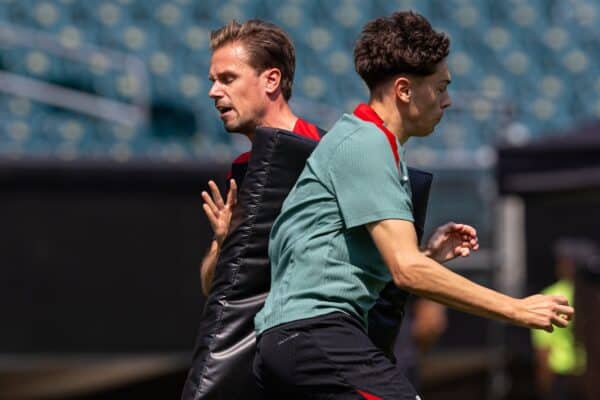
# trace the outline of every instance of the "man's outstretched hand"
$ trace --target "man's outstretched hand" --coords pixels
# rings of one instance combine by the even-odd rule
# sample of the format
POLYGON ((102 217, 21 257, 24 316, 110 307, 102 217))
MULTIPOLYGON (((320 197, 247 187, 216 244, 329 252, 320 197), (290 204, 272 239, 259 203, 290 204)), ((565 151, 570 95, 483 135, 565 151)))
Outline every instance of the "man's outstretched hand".
POLYGON ((206 191, 202 191, 202 197, 204 201, 203 208, 207 216, 214 234, 214 238, 219 244, 222 244, 228 232, 231 220, 232 211, 237 201, 237 186, 235 180, 231 178, 230 183, 230 188, 227 194, 226 202, 224 202, 217 186, 214 181, 210 180, 208 184, 211 194, 210 196, 206 191))
POLYGON ((450 222, 437 228, 427 243, 424 253, 438 262, 442 263, 453 259, 460 256, 465 257, 471 254, 471 251, 476 251, 479 247, 477 233, 476 229, 469 225, 450 222))
POLYGON ((556 327, 564 328, 568 326, 574 315, 575 310, 568 302, 564 296, 537 294, 518 300, 516 320, 518 324, 529 328, 540 329, 550 332, 556 327))

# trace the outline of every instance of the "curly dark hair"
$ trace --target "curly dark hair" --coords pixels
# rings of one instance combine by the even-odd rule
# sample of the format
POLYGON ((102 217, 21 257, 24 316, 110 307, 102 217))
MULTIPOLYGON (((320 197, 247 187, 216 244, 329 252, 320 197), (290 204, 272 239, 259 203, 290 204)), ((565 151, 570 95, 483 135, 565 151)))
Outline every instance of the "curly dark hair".
POLYGON ((211 32, 210 41, 212 52, 225 45, 238 41, 243 43, 249 55, 249 63, 259 74, 269 68, 278 68, 281 72, 281 90, 285 99, 289 100, 292 93, 292 86, 295 70, 295 50, 291 39, 283 30, 274 24, 257 19, 253 19, 242 23, 233 20, 221 28, 211 32))
POLYGON ((365 82, 371 91, 383 82, 398 74, 404 73, 420 76, 426 76, 435 72, 436 65, 448 56, 449 52, 450 41, 447 35, 435 31, 424 16, 411 11, 393 13, 391 16, 379 18, 369 22, 365 25, 357 41, 354 50, 355 69, 365 82))

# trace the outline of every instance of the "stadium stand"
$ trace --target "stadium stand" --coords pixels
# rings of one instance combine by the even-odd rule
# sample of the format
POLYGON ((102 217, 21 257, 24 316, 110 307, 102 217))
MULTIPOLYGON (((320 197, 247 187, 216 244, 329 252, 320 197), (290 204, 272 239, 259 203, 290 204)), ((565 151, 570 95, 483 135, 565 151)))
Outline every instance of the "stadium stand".
MULTIPOLYGON (((230 1, 112 1, 92 2, 3 0, 0 9, 0 63, 2 128, 0 140, 3 155, 14 157, 108 158, 123 162, 133 157, 175 161, 203 157, 228 157, 237 151, 215 117, 207 92, 210 82, 205 78, 209 59, 208 32, 229 19, 263 18, 281 24, 295 38, 298 54, 297 82, 294 96, 300 107, 328 107, 333 115, 348 109, 366 94, 352 68, 351 46, 363 22, 400 8, 412 8, 427 15, 434 24, 452 36, 453 50, 450 60, 454 77, 455 108, 436 134, 417 145, 440 157, 440 151, 454 150, 475 154, 500 141, 522 141, 563 128, 581 120, 597 118, 600 113, 600 83, 594 61, 599 52, 598 4, 584 0, 483 2, 474 0, 384 1, 361 2, 348 0, 325 6, 316 0, 278 2, 274 0, 230 1), (72 94, 88 100, 71 104, 59 100, 72 94), (219 143, 217 154, 211 151, 219 143)), ((335 119, 330 116, 317 115, 318 123, 325 126, 335 119)))

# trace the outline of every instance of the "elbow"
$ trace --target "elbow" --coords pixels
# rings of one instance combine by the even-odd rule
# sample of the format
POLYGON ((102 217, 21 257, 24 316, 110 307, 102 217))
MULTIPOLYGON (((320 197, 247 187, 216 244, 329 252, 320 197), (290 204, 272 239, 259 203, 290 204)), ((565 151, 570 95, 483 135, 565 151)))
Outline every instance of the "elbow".
POLYGON ((398 262, 392 269, 392 278, 394 283, 398 288, 409 291, 413 291, 419 288, 419 275, 420 265, 413 261, 406 260, 402 260, 402 262, 398 262))

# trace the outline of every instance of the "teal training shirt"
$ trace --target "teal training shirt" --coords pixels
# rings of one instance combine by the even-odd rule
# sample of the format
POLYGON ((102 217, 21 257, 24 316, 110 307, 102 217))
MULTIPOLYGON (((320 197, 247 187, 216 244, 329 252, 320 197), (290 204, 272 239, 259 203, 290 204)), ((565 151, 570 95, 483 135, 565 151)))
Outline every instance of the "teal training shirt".
POLYGON ((373 305, 384 285, 391 280, 391 276, 364 224, 387 219, 399 219, 413 221, 409 181, 401 178, 407 174, 403 160, 399 169, 385 134, 373 123, 364 121, 352 115, 344 115, 324 137, 313 152, 298 180, 283 204, 281 213, 275 222, 270 235, 269 252, 271 263, 271 290, 262 309, 255 318, 256 333, 284 323, 340 311, 356 317, 366 328, 368 311, 373 305))

